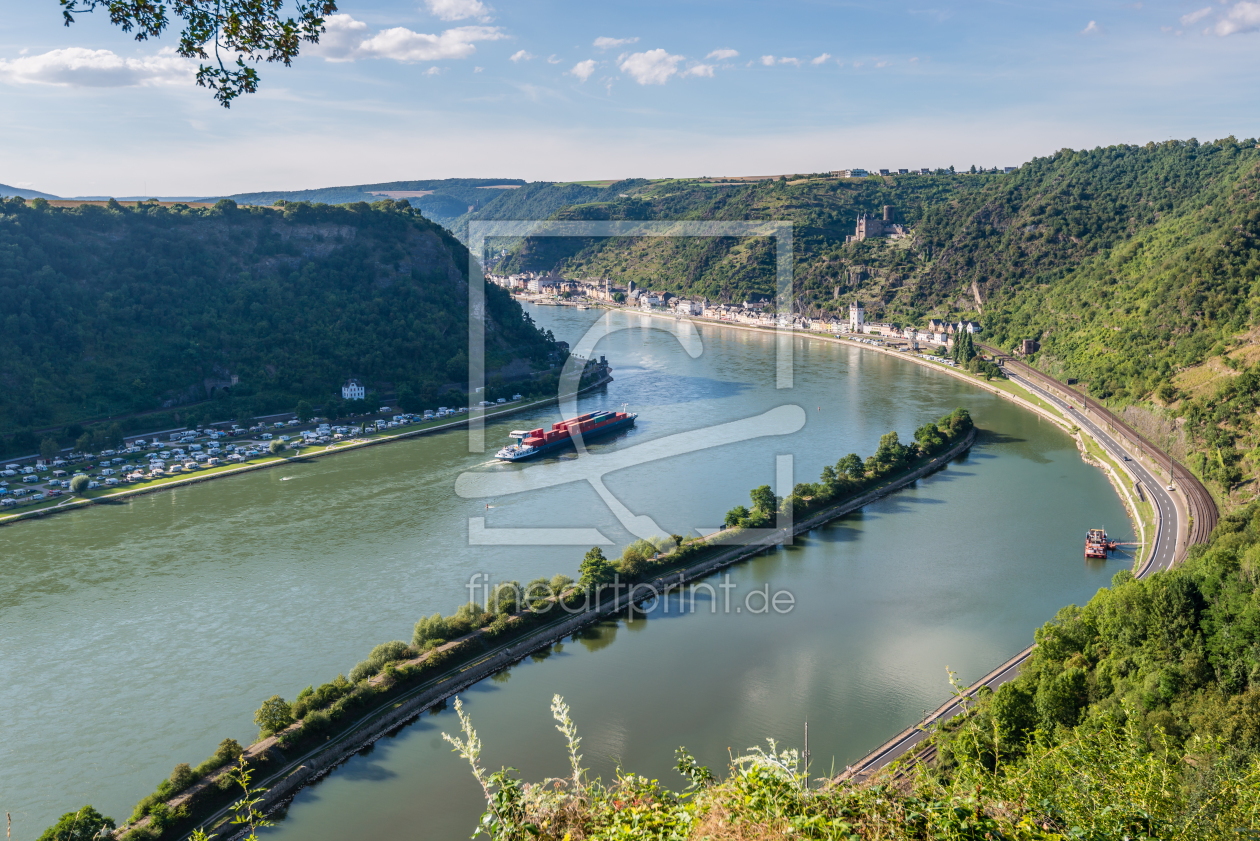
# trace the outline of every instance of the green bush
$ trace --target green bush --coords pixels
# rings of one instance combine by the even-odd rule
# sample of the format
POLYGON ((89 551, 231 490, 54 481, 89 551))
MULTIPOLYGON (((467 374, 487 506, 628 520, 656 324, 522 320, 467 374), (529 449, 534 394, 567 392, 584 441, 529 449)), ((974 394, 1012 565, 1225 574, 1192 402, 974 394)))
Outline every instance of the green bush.
POLYGON ((38 841, 89 841, 94 838, 103 830, 114 830, 116 826, 112 818, 101 815, 92 805, 86 805, 76 812, 70 812, 63 814, 56 824, 50 827, 39 837, 38 841))
POLYGON ((364 660, 356 664, 349 672, 349 678, 352 683, 358 683, 375 675, 380 669, 380 664, 374 662, 370 660, 364 660))
POLYGON ((438 612, 429 617, 422 617, 415 625, 413 635, 413 644, 420 649, 430 642, 443 641, 451 637, 450 628, 445 618, 438 612))
POLYGON ((198 766, 194 771, 197 776, 201 777, 226 765, 236 762, 243 752, 243 748, 236 739, 228 738, 221 741, 214 754, 198 766))
POLYGON ((408 653, 408 643, 396 640, 377 645, 370 653, 368 659, 383 665, 406 657, 408 653))
POLYGON ((199 778, 187 763, 180 763, 175 766, 168 780, 169 784, 168 792, 171 797, 185 790, 199 778))
POLYGON ((303 733, 310 732, 316 734, 322 733, 328 729, 331 724, 331 716, 326 710, 317 710, 308 714, 303 720, 303 733))
POLYGON ((624 550, 618 564, 618 569, 624 579, 636 578, 643 573, 647 566, 647 561, 642 551, 632 544, 624 550))

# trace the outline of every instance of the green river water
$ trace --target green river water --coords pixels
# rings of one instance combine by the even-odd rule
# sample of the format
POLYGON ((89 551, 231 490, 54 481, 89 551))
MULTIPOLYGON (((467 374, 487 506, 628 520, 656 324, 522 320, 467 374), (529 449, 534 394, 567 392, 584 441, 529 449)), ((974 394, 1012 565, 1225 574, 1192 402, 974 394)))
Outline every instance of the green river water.
MULTIPOLYGON (((1123 541, 1132 531, 1122 506, 1099 469, 1083 463, 1071 438, 1035 415, 955 378, 871 351, 794 337, 793 388, 776 390, 775 337, 713 326, 699 328, 704 352, 692 359, 661 320, 629 314, 540 306, 530 309, 539 323, 573 343, 598 319, 618 328, 597 347, 614 366, 615 383, 580 399, 580 410, 626 405, 641 415, 634 429, 591 444, 596 455, 796 403, 808 417, 800 432, 707 449, 609 473, 604 484, 627 508, 676 533, 710 529, 756 485, 774 482, 775 454, 792 453, 795 481, 815 481, 822 466, 853 450, 867 456, 889 428, 908 440, 915 427, 963 404, 983 430, 971 453, 911 487, 731 570, 735 606, 754 588, 791 591, 796 605, 787 615, 713 612, 705 601, 681 617, 676 600, 634 620, 610 621, 467 691, 463 696, 485 743, 487 764, 520 767, 529 778, 565 773, 564 747, 547 710, 553 692, 570 701, 592 771, 609 777, 618 765, 678 785, 672 750, 684 744, 702 761, 723 768, 728 754, 772 737, 797 746, 808 719, 815 770, 842 767, 948 698, 947 665, 965 680, 979 676, 1027 645, 1034 629, 1067 603, 1084 601, 1128 561, 1088 564, 1081 558, 1085 529, 1103 525, 1123 541)), ((470 453, 465 432, 443 433, 0 529, 0 709, 4 710, 0 808, 13 812, 16 839, 32 839, 59 814, 89 802, 119 820, 179 761, 199 762, 227 735, 249 741, 253 709, 274 692, 287 697, 348 670, 378 641, 409 638, 415 619, 466 601, 470 575, 519 580, 575 571, 586 546, 469 545, 469 519, 484 517, 486 527, 597 528, 621 546, 633 539, 588 483, 574 483, 486 500, 456 496, 455 477, 468 470, 519 471, 490 463, 508 430, 550 423, 560 416, 550 408, 487 425, 487 453, 470 453)), ((480 812, 479 789, 439 735, 459 727, 452 711, 422 716, 300 793, 270 835, 301 839, 467 838, 480 812)))

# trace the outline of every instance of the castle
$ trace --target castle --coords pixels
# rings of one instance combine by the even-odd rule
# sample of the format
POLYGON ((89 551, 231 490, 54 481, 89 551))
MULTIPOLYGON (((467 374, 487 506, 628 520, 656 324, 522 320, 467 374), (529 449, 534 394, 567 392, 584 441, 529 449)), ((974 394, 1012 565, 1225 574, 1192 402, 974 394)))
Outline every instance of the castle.
POLYGON ((857 218, 855 234, 846 237, 846 243, 862 241, 870 237, 878 237, 887 236, 893 238, 905 236, 907 232, 904 226, 893 221, 895 210, 892 206, 883 206, 883 219, 870 218, 865 213, 857 218))

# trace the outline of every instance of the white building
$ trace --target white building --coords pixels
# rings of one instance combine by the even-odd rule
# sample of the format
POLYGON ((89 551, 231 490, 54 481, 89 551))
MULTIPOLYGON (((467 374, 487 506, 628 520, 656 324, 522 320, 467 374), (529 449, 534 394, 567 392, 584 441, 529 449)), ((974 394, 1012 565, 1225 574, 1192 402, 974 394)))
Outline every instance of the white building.
POLYGON ((341 390, 342 398, 346 400, 360 400, 365 399, 366 393, 364 386, 356 379, 350 379, 343 385, 341 390))
POLYGON ((850 305, 849 312, 849 331, 856 333, 864 332, 864 309, 860 303, 855 301, 850 305))
POLYGON ((555 282, 545 277, 536 277, 529 280, 528 285, 528 291, 534 293, 549 293, 554 291, 555 282))

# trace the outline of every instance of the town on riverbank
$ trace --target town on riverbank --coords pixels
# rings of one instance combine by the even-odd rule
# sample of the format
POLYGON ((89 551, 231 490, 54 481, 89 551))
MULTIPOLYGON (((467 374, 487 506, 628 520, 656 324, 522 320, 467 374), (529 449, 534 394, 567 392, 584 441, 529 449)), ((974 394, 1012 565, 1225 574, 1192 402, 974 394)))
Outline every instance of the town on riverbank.
MULTIPOLYGON (((949 366, 965 365, 978 355, 973 346, 982 328, 978 322, 963 319, 956 321, 927 318, 921 326, 867 320, 867 311, 861 300, 850 303, 846 319, 829 312, 811 316, 799 313, 775 312, 773 300, 763 297, 736 303, 715 303, 703 297, 678 296, 671 292, 637 288, 633 281, 625 287, 614 286, 606 279, 565 279, 554 274, 524 273, 510 275, 487 275, 487 280, 507 290, 520 300, 542 305, 566 305, 580 308, 601 307, 702 319, 715 322, 762 328, 782 329, 842 337, 922 355, 949 366)), ((1031 353, 1037 349, 1037 343, 1030 340, 1012 351, 1017 354, 1031 353)))

